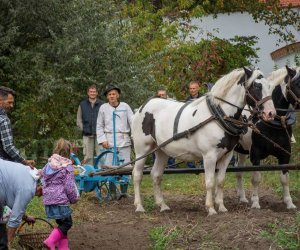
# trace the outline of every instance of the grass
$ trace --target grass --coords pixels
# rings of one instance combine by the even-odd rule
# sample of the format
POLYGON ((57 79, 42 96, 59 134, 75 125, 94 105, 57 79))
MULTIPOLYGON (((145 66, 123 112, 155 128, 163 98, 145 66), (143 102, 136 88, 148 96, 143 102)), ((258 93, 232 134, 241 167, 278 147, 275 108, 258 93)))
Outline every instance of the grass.
POLYGON ((156 227, 150 230, 150 239, 151 239, 153 243, 150 249, 155 250, 162 250, 166 248, 169 242, 177 238, 177 237, 180 233, 180 228, 176 226, 176 227, 169 229, 165 227, 161 226, 160 227, 156 227))
POLYGON ((276 222, 269 225, 268 224, 268 229, 263 231, 261 236, 270 240, 277 246, 282 249, 296 250, 300 249, 300 212, 298 212, 296 216, 295 221, 291 224, 285 224, 284 222, 280 221, 276 221, 276 222))
MULTIPOLYGON (((173 195, 201 195, 205 194, 205 188, 204 175, 186 174, 176 174, 172 175, 163 175, 162 188, 164 193, 169 193, 173 195)), ((263 236, 273 241, 279 248, 283 243, 291 247, 286 249, 299 249, 300 216, 298 213, 297 222, 294 226, 285 228, 281 222, 277 222, 271 225, 268 229, 264 231, 263 236), (298 242, 295 240, 295 232, 298 232, 298 242)), ((149 231, 149 236, 152 242, 151 250, 170 249, 170 247, 175 240, 184 238, 184 234, 185 228, 175 227, 158 226, 149 231)), ((74 206, 74 224, 79 224, 83 221, 101 221, 101 215, 95 218, 85 210, 86 206, 92 203, 98 204, 98 200, 93 193, 84 193, 79 203, 74 206)), ((145 175, 142 182, 141 192, 144 194, 144 207, 146 211, 146 215, 150 215, 156 209, 153 195, 152 181, 150 175, 145 175)), ((282 193, 282 188, 279 179, 279 173, 275 172, 262 172, 262 180, 261 187, 274 189, 281 199, 282 193)), ((45 213, 41 198, 35 197, 30 203, 27 209, 27 213, 41 218, 45 218, 45 213)), ((299 180, 300 175, 299 171, 290 171, 290 188, 293 198, 300 197, 300 184, 299 180)), ((236 184, 235 173, 226 173, 225 189, 236 189, 236 184)), ((220 246, 212 241, 205 241, 200 245, 205 249, 221 249, 220 246)), ((251 189, 251 173, 245 173, 244 176, 245 190, 251 189)), ((129 193, 133 195, 133 186, 129 186, 129 193)), ((55 225, 55 221, 51 224, 55 225)))

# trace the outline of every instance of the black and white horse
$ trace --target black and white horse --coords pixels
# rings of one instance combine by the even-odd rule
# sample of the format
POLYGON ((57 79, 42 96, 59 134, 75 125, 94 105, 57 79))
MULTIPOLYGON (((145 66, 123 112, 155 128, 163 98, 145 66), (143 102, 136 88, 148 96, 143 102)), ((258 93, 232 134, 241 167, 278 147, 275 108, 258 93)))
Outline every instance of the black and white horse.
POLYGON ((160 186, 164 170, 169 156, 186 161, 193 161, 203 159, 205 171, 205 180, 207 193, 206 198, 206 205, 209 215, 215 214, 214 201, 217 205, 220 212, 227 212, 223 202, 223 188, 226 169, 232 157, 233 150, 245 128, 223 120, 225 116, 238 120, 246 103, 260 110, 265 120, 272 120, 276 112, 271 97, 272 90, 270 84, 263 76, 262 72, 258 70, 251 70, 243 68, 233 71, 219 79, 208 94, 190 103, 185 103, 157 98, 148 100, 135 114, 132 123, 132 134, 136 158, 141 160, 136 161, 133 172, 136 212, 144 212, 141 196, 140 187, 143 175, 143 170, 146 159, 141 157, 157 147, 155 161, 151 173, 153 181, 155 202, 161 207, 161 211, 170 210, 164 200, 160 186), (214 196, 215 180, 217 189, 215 200, 214 196), (217 167, 218 172, 214 173, 217 167))
MULTIPOLYGON (((271 155, 275 156, 278 160, 278 164, 288 164, 290 160, 291 147, 291 143, 293 116, 287 112, 289 110, 290 104, 297 109, 300 107, 300 67, 296 68, 285 67, 272 72, 268 78, 269 81, 273 81, 274 89, 272 94, 272 98, 276 109, 278 109, 274 121, 270 122, 267 122, 260 120, 256 123, 259 133, 254 133, 250 128, 248 131, 241 139, 235 151, 239 151, 237 165, 241 166, 244 165, 248 156, 247 151, 250 152, 250 160, 253 165, 260 165, 260 161, 271 155), (278 144, 281 148, 275 145, 267 139, 265 137, 278 144), (263 136, 259 134, 260 132, 263 136)), ((292 201, 289 189, 289 177, 287 171, 281 171, 280 181, 283 187, 283 199, 288 209, 296 208, 292 201)), ((261 178, 261 173, 257 171, 252 173, 252 177, 251 180, 253 189, 251 198, 252 204, 251 208, 260 208, 258 193, 258 188, 261 178)), ((240 201, 248 203, 243 185, 242 173, 237 173, 237 190, 240 201)))

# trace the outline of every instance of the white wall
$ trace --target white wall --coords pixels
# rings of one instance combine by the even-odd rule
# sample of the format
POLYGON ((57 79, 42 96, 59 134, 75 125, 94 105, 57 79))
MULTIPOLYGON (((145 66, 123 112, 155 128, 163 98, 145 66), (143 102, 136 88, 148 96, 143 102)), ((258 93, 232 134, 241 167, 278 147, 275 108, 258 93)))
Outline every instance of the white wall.
MULTIPOLYGON (((261 69, 265 74, 269 74, 274 68, 275 64, 272 59, 271 58, 270 53, 279 48, 286 45, 285 43, 281 43, 278 47, 278 35, 272 34, 268 34, 268 26, 264 25, 264 23, 255 23, 252 17, 247 13, 234 13, 230 15, 226 14, 219 14, 216 20, 211 16, 205 17, 201 19, 193 19, 192 24, 197 26, 200 29, 192 34, 196 41, 198 41, 202 38, 206 38, 207 31, 218 37, 227 39, 232 38, 236 35, 241 36, 251 36, 253 35, 259 38, 257 43, 255 47, 261 49, 257 52, 260 62, 255 66, 261 69), (213 29, 218 29, 218 32, 213 29)), ((300 39, 300 32, 297 33, 293 27, 290 28, 296 36, 298 42, 300 39)), ((285 60, 279 60, 276 64, 277 66, 281 67, 285 65, 285 60)))

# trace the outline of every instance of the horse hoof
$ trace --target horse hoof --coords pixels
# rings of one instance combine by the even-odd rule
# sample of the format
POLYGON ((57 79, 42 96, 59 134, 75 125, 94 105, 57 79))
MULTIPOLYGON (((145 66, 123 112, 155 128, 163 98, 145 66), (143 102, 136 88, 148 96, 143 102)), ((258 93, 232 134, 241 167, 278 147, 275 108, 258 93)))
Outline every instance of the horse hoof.
POLYGON ((144 213, 145 211, 145 209, 140 205, 138 206, 137 207, 135 211, 136 212, 140 213, 144 213))
POLYGON ((165 205, 161 207, 160 212, 168 212, 172 210, 166 205, 165 205))
POLYGON ((253 203, 251 207, 253 209, 260 209, 261 208, 259 204, 257 203, 253 203))
POLYGON ((217 213, 215 209, 213 208, 209 208, 208 211, 208 216, 216 215, 217 213))
POLYGON ((287 209, 292 210, 292 209, 296 209, 297 208, 293 203, 288 205, 287 204, 287 209))
POLYGON ((249 203, 248 199, 246 198, 240 198, 239 202, 240 201, 242 203, 249 203))
POLYGON ((223 206, 224 207, 220 207, 219 210, 219 212, 225 213, 229 211, 223 206))

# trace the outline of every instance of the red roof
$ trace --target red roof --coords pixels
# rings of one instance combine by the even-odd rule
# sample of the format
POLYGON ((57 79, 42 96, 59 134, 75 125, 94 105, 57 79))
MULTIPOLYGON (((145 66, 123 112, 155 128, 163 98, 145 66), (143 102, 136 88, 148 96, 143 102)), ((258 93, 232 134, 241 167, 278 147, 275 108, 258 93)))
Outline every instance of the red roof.
MULTIPOLYGON (((280 0, 280 2, 281 6, 286 7, 290 6, 295 7, 300 7, 300 0, 280 0)), ((259 1, 265 2, 269 1, 267 0, 261 0, 259 1)))
POLYGON ((289 6, 289 5, 293 6, 297 7, 295 6, 300 6, 300 0, 280 0, 281 5, 284 6, 289 6))

